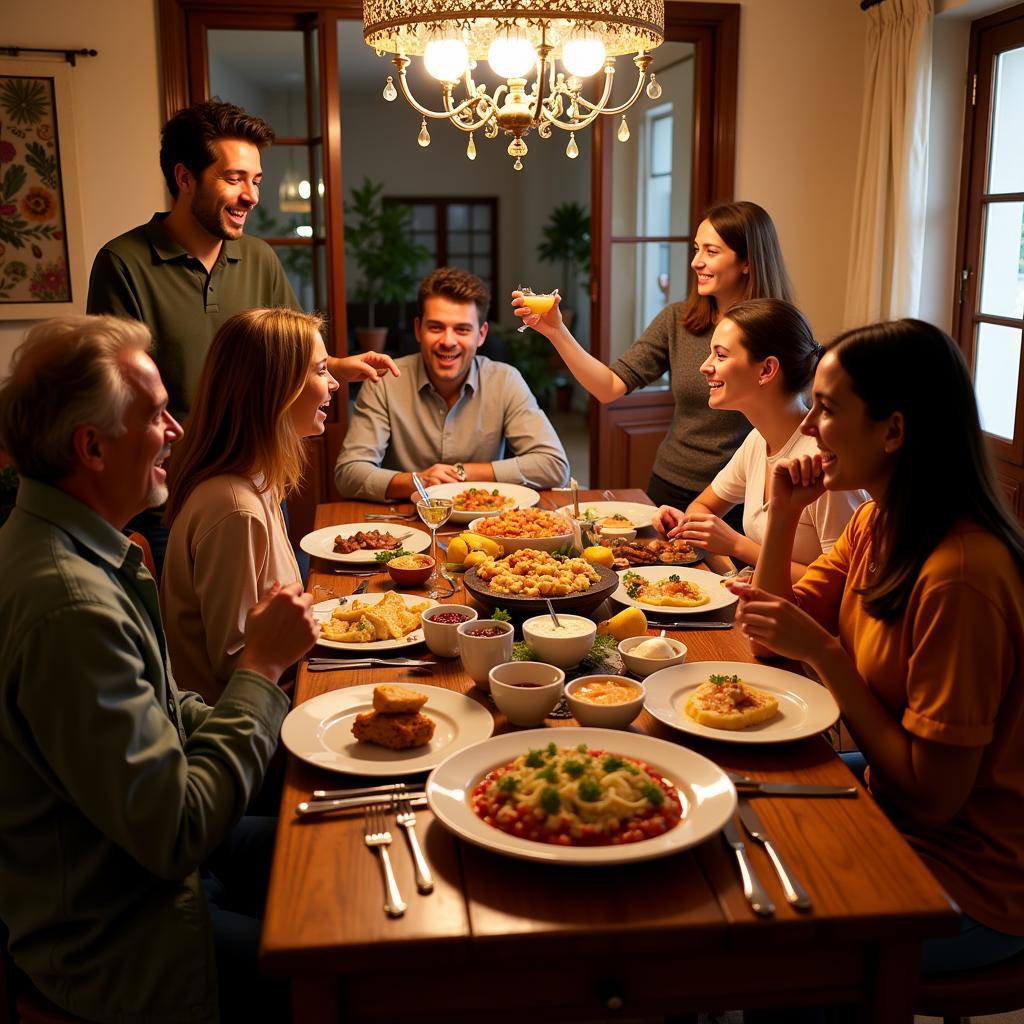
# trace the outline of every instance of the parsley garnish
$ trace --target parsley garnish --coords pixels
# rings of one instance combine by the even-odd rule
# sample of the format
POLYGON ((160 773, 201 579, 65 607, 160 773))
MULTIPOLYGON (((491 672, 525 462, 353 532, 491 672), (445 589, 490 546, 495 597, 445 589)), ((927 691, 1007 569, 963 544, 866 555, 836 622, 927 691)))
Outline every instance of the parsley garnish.
POLYGON ((577 752, 582 753, 587 753, 589 748, 586 743, 580 743, 576 748, 577 752))
POLYGON ((578 794, 580 799, 589 802, 593 802, 601 798, 601 787, 594 779, 585 779, 578 785, 578 794))
POLYGON ((679 582, 681 578, 678 574, 672 574, 666 579, 670 582, 679 582))
POLYGON ((539 749, 535 750, 531 749, 528 753, 525 762, 526 766, 532 768, 539 768, 543 766, 544 762, 543 754, 539 749))
POLYGON ((548 764, 548 765, 536 773, 536 777, 543 780, 554 784, 557 780, 555 765, 553 764, 548 764))
POLYGON ((514 793, 518 786, 518 779, 511 775, 506 775, 499 780, 498 784, 498 788, 502 793, 509 794, 514 793))
POLYGON ((546 752, 549 757, 554 757, 557 753, 557 748, 556 743, 552 741, 547 745, 546 752))
POLYGON ((650 803, 655 806, 660 806, 664 803, 665 797, 664 793, 658 786, 653 783, 646 783, 641 787, 641 791, 650 803))
POLYGON ((709 674, 709 682, 710 682, 716 685, 720 685, 731 682, 736 683, 740 682, 738 675, 716 674, 709 674))
POLYGON ((506 610, 500 608, 495 608, 490 618, 496 621, 508 622, 512 619, 506 610))
POLYGON ((605 772, 611 772, 622 769, 626 763, 619 757, 615 755, 607 755, 602 762, 602 767, 605 772))
POLYGON ((388 549, 377 552, 374 557, 377 562, 385 563, 394 558, 414 554, 400 546, 396 549, 388 549))
POLYGON ((557 790, 553 787, 545 787, 540 796, 540 806, 549 814, 554 814, 558 812, 561 806, 561 800, 557 790))
POLYGON ((563 772, 575 779, 580 777, 585 770, 584 764, 576 759, 568 758, 563 762, 561 767, 563 772))

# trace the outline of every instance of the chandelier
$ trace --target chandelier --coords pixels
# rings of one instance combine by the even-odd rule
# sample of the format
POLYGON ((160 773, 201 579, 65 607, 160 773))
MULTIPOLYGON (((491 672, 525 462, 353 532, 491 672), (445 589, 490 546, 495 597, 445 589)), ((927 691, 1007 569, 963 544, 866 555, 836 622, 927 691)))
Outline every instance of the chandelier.
POLYGON ((528 150, 524 137, 533 129, 546 140, 556 128, 570 133, 565 155, 574 159, 579 152, 574 135, 602 116, 622 115, 617 137, 624 142, 630 137, 625 113, 645 89, 652 100, 661 96, 661 87, 647 71, 652 60, 650 53, 664 38, 664 0, 376 0, 364 0, 364 40, 380 54, 392 53, 399 89, 390 75, 382 95, 394 102, 400 89, 406 100, 423 117, 417 142, 425 148, 430 142, 427 119, 446 119, 469 136, 466 156, 476 159, 475 131, 492 140, 502 132, 511 137, 507 150, 518 171, 528 150), (412 95, 405 75, 412 56, 422 56, 426 71, 440 82, 442 109, 434 111, 420 104, 412 95), (610 107, 616 56, 632 54, 638 77, 632 94, 625 102, 610 107), (478 62, 484 60, 503 82, 491 94, 473 78, 478 62), (587 81, 603 70, 599 96, 591 101, 583 94, 587 81), (455 95, 461 81, 464 95, 455 95))

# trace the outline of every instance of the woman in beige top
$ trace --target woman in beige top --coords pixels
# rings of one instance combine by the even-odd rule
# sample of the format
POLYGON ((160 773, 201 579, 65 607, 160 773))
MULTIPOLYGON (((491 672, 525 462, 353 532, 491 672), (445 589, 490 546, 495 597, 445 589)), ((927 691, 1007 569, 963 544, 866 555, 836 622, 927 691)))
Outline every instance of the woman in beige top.
POLYGON ((301 578, 286 529, 280 502, 300 482, 306 459, 302 438, 323 433, 327 411, 340 384, 327 369, 327 354, 317 316, 282 308, 246 311, 227 320, 215 337, 203 368, 192 414, 173 458, 167 516, 171 526, 160 590, 173 673, 180 684, 199 692, 212 704, 219 697, 242 648, 245 613, 277 581, 285 585, 301 578))

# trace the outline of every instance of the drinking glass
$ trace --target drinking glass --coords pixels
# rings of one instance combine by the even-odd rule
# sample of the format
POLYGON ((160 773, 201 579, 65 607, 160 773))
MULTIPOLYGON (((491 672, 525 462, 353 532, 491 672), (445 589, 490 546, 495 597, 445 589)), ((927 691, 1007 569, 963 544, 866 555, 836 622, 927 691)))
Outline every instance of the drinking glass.
MULTIPOLYGON (((554 304, 555 297, 558 293, 558 288, 554 289, 551 293, 535 294, 530 287, 520 285, 519 289, 523 302, 534 314, 542 315, 551 309, 554 304)), ((525 321, 516 331, 523 333, 529 328, 525 321)))
POLYGON ((419 500, 416 504, 417 512, 424 523, 431 530, 432 540, 431 552, 434 559, 434 565, 431 575, 426 582, 428 596, 433 599, 437 599, 450 596, 454 591, 455 587, 441 571, 437 543, 437 531, 450 517, 453 509, 454 499, 442 498, 433 498, 428 501, 419 500))

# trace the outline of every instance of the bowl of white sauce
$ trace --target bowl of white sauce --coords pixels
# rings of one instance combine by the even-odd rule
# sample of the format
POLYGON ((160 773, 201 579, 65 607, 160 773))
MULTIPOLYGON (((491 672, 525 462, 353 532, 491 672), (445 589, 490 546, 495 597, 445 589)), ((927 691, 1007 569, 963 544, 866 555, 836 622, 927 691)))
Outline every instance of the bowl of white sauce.
POLYGON ((558 613, 559 626, 555 625, 549 613, 525 619, 522 627, 524 640, 541 661, 565 669, 574 667, 586 656, 593 644, 597 628, 595 621, 582 616, 558 613))

